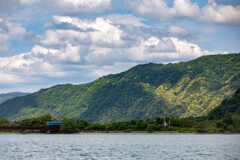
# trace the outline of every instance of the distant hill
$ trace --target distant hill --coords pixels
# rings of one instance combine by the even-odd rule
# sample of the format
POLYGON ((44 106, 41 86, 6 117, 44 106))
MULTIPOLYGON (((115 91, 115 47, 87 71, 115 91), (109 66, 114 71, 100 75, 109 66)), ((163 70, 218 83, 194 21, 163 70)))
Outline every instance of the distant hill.
POLYGON ((10 92, 12 93, 8 93, 0 94, 0 104, 4 102, 9 99, 11 99, 15 97, 17 97, 24 96, 29 94, 31 93, 27 93, 15 92, 10 92))
POLYGON ((173 64, 152 64, 138 65, 124 72, 118 74, 105 76, 100 78, 93 82, 82 85, 73 85, 69 84, 61 85, 57 85, 47 89, 43 89, 35 93, 22 97, 18 97, 7 101, 0 105, 0 117, 4 117, 10 120, 18 120, 28 118, 36 117, 41 115, 50 113, 56 118, 60 119, 65 116, 68 117, 74 117, 80 119, 85 119, 91 122, 105 122, 122 121, 132 119, 140 119, 171 115, 183 117, 190 116, 206 116, 209 112, 220 104, 222 100, 231 96, 240 86, 240 54, 228 54, 226 55, 218 55, 204 56, 188 62, 184 62, 173 64))
POLYGON ((225 115, 229 114, 237 116, 240 116, 240 87, 235 93, 234 95, 230 97, 223 100, 219 106, 215 108, 211 111, 210 111, 208 116, 210 120, 211 119, 222 119, 225 115))

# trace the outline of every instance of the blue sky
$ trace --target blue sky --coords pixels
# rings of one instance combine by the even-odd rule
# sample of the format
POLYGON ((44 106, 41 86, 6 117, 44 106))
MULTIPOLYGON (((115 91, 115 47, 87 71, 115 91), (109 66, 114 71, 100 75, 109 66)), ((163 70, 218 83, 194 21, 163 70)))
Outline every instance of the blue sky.
POLYGON ((239 53, 240 49, 240 1, 235 0, 121 0, 34 0, 0 0, 0 93, 17 91, 26 92, 34 92, 40 89, 52 86, 58 84, 63 84, 67 83, 78 84, 90 82, 104 75, 118 73, 126 70, 138 64, 142 64, 151 62, 160 63, 172 63, 191 60, 204 55, 218 54, 239 53))

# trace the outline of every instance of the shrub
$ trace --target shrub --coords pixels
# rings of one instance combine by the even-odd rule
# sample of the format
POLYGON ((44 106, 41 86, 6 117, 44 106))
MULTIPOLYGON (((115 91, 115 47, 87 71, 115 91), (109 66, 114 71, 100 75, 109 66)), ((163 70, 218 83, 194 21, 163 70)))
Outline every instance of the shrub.
POLYGON ((127 133, 131 133, 132 130, 130 129, 125 129, 127 130, 123 130, 123 132, 127 133))
POLYGON ((155 124, 148 124, 146 130, 147 131, 151 133, 155 130, 157 129, 155 128, 157 128, 155 124))
POLYGON ((79 131, 77 123, 75 119, 73 118, 67 118, 65 117, 60 121, 63 122, 61 126, 60 131, 64 133, 75 133, 79 131))

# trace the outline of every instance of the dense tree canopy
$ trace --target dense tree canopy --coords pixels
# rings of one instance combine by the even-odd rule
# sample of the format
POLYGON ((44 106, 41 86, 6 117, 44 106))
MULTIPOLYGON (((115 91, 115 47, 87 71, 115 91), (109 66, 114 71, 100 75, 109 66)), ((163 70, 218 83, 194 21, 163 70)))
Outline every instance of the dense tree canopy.
MULTIPOLYGON (((127 71, 114 75, 110 75, 102 77, 91 83, 80 85, 73 85, 69 84, 63 85, 59 85, 36 92, 27 96, 11 99, 0 105, 0 117, 4 117, 11 121, 33 118, 45 114, 51 114, 54 118, 61 119, 64 117, 74 117, 78 119, 85 119, 90 122, 110 122, 125 121, 133 119, 141 119, 154 118, 159 116, 164 117, 171 115, 178 117, 191 117, 206 116, 211 110, 219 105, 223 99, 231 96, 240 86, 240 54, 229 54, 227 55, 214 55, 201 57, 195 60, 173 64, 152 64, 138 65, 127 71)), ((229 111, 236 111, 236 105, 230 104, 227 100, 222 102, 223 105, 229 103, 229 111)))

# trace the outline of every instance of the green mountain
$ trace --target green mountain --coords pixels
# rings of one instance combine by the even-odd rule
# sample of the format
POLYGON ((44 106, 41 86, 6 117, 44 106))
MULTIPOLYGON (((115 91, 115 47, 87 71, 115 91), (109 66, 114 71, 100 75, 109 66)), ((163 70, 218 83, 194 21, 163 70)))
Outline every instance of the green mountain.
POLYGON ((208 115, 209 119, 221 119, 227 115, 228 114, 236 116, 240 116, 240 88, 238 89, 237 90, 234 95, 229 98, 224 99, 219 106, 215 108, 211 111, 210 111, 208 115))
POLYGON ((0 104, 4 102, 9 99, 11 99, 15 97, 17 97, 24 96, 29 94, 31 93, 27 93, 15 92, 10 92, 12 93, 8 93, 0 94, 0 104))
POLYGON ((240 87, 240 54, 229 54, 225 55, 218 55, 204 56, 192 61, 173 64, 152 64, 138 65, 125 72, 113 75, 104 76, 91 83, 80 85, 73 85, 69 84, 61 85, 57 85, 47 89, 43 89, 35 93, 22 97, 18 97, 7 101, 0 105, 0 117, 4 117, 12 121, 35 117, 50 113, 55 118, 60 119, 65 116, 85 119, 91 122, 105 122, 122 121, 132 119, 154 118, 158 116, 164 116, 171 115, 183 117, 188 116, 194 116, 194 117, 207 115, 209 111, 218 106, 222 100, 233 95, 236 89, 240 87))

